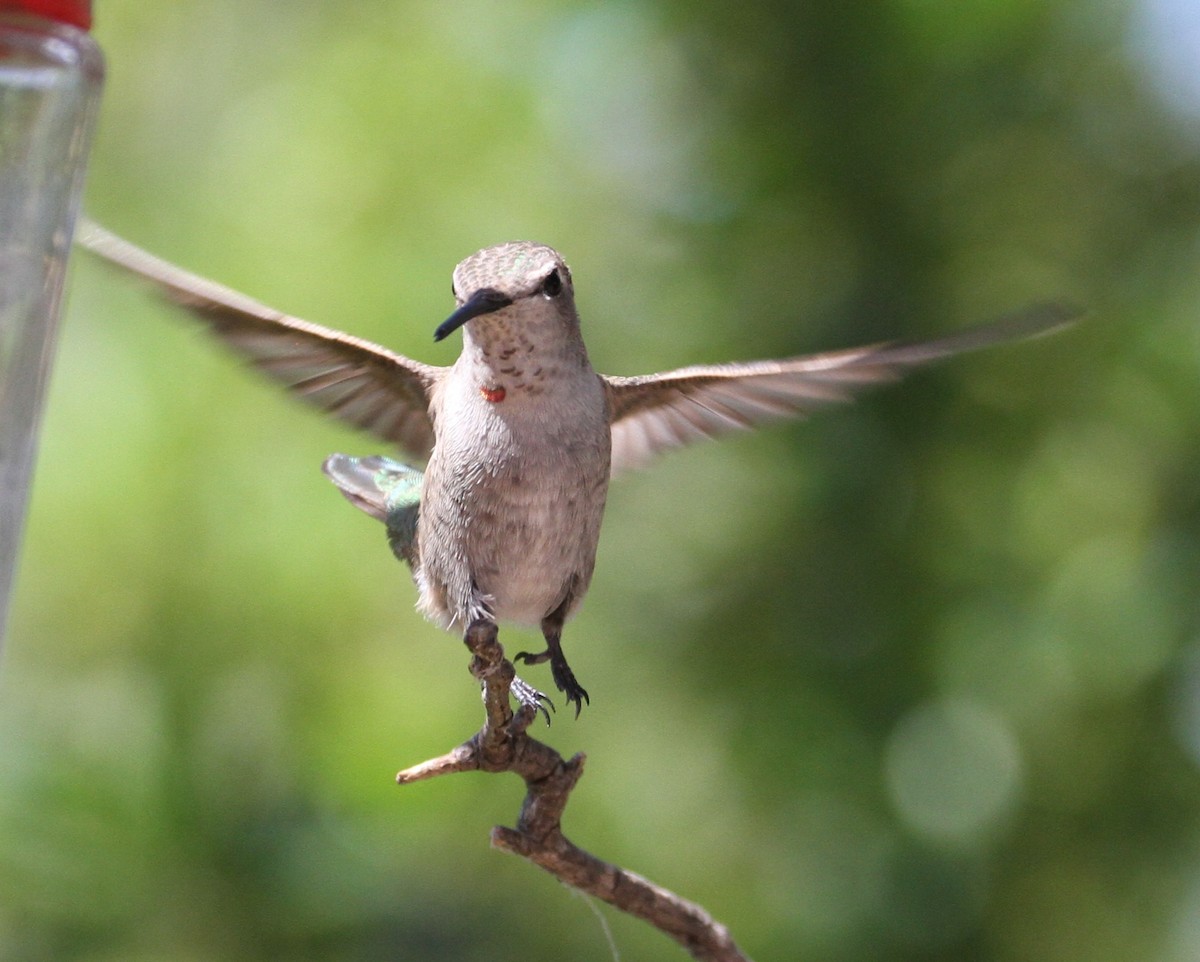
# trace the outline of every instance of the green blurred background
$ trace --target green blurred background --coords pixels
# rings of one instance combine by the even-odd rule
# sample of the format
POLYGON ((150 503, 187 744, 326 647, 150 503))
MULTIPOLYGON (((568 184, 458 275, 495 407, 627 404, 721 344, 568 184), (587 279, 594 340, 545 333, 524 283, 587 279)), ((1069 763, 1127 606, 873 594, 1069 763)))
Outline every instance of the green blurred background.
MULTIPOLYGON (((1066 298, 1091 309, 1084 325, 1053 338, 957 360, 816 419, 677 453, 614 486, 593 590, 565 645, 593 700, 577 722, 561 712, 546 738, 590 760, 564 826, 576 842, 705 904, 758 960, 1194 960, 1200 957, 1200 396, 1200 9, 1190 0, 917 0, 712 3, 356 0, 97 0, 97 34, 111 66, 86 200, 91 215, 151 250, 279 307, 435 363, 450 363, 459 340, 433 345, 455 262, 483 245, 520 237, 555 244, 572 264, 593 362, 612 374, 936 335, 1037 299, 1066 298)), ((482 719, 461 645, 414 614, 415 592, 377 525, 345 504, 317 469, 328 452, 373 453, 381 446, 319 417, 250 373, 142 289, 78 256, 54 375, 0 687, 0 959, 129 962, 611 959, 593 909, 538 870, 487 848, 489 827, 516 819, 520 781, 472 774, 398 790, 393 771, 458 744, 482 719)), ((601 907, 623 959, 685 959, 666 938, 601 907)), ((507 629, 510 648, 538 640, 507 629)))

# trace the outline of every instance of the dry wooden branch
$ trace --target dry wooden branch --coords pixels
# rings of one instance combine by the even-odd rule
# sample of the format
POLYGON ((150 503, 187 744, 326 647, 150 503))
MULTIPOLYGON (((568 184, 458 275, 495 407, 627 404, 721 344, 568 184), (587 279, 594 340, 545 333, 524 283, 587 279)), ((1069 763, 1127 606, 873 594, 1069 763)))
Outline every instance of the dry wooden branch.
POLYGON ((529 860, 565 883, 644 920, 679 942, 696 959, 705 962, 750 962, 734 942, 727 929, 700 907, 642 877, 595 857, 572 843, 561 831, 561 818, 571 792, 582 774, 585 758, 581 753, 566 761, 551 747, 530 737, 526 731, 537 715, 537 709, 526 705, 515 714, 511 711, 509 693, 516 673, 498 641, 496 625, 479 621, 468 630, 465 640, 473 655, 470 672, 483 683, 486 719, 483 728, 464 744, 439 757, 401 771, 396 777, 399 784, 408 784, 441 775, 464 771, 513 772, 525 780, 527 791, 515 829, 496 826, 490 835, 493 846, 529 860))

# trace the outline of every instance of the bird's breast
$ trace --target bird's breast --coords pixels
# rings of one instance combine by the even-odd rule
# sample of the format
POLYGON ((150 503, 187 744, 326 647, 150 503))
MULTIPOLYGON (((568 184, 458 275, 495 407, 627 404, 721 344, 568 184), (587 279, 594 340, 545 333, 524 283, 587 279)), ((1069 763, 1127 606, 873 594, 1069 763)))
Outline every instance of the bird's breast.
POLYGON ((426 577, 438 584, 471 584, 490 598, 497 619, 535 625, 561 602, 567 585, 578 584, 580 597, 591 577, 610 470, 610 442, 606 403, 599 379, 593 375, 566 396, 556 388, 533 396, 506 389, 502 400, 490 399, 478 388, 446 395, 437 423, 437 441, 424 484, 419 535, 426 577))

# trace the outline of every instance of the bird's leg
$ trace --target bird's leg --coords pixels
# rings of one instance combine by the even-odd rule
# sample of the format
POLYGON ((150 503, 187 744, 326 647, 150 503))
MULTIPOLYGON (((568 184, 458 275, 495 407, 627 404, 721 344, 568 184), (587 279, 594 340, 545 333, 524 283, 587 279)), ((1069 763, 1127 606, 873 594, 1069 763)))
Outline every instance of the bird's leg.
POLYGON ((549 660, 553 679, 558 689, 564 692, 568 704, 573 702, 576 706, 576 717, 578 717, 584 702, 591 703, 587 691, 578 683, 566 659, 561 647, 561 631, 563 626, 566 602, 542 621, 541 628, 547 644, 547 650, 537 654, 522 652, 515 655, 513 660, 529 664, 539 664, 549 660))
MULTIPOLYGON (((484 692, 485 702, 487 698, 487 676, 492 672, 498 670, 512 672, 511 664, 501 661, 490 668, 484 665, 476 651, 479 640, 490 640, 494 642, 498 633, 498 627, 493 620, 479 619, 472 623, 464 636, 464 641, 471 650, 476 653, 476 659, 472 666, 472 672, 480 682, 484 692)), ((532 708, 535 714, 540 711, 545 717, 548 725, 550 721, 549 709, 554 709, 553 702, 546 695, 513 674, 508 687, 509 692, 523 708, 532 708)), ((497 650, 502 654, 502 649, 497 645, 497 650)))

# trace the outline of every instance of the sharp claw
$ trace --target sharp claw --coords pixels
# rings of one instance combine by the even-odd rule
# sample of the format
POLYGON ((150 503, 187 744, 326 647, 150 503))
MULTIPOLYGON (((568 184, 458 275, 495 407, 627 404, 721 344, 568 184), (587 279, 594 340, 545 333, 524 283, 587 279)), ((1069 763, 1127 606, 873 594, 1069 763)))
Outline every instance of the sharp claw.
POLYGON ((574 702, 576 706, 575 717, 577 720, 580 715, 584 701, 590 705, 590 701, 587 691, 576 685, 575 690, 567 692, 566 697, 568 704, 574 702))
POLYGON ((550 725, 550 711, 556 711, 554 704, 548 696, 528 684, 518 677, 514 677, 510 690, 512 694, 523 708, 528 707, 534 709, 535 715, 538 711, 545 717, 546 725, 550 725))

